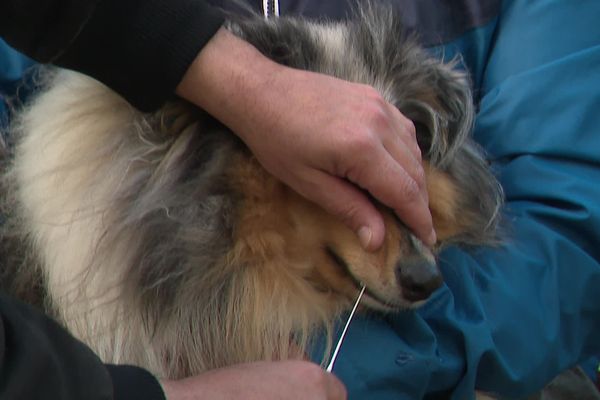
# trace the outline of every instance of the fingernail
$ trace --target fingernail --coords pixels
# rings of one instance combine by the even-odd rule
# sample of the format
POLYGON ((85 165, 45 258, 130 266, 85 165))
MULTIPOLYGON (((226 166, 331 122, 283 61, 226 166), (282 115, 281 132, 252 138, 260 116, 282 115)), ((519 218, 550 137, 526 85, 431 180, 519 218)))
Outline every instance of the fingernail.
POLYGON ((432 246, 436 243, 437 239, 437 236, 435 230, 432 230, 429 235, 428 238, 427 243, 431 246, 432 246))
POLYGON ((372 239, 373 234, 371 229, 366 226, 362 226, 358 231, 358 237, 361 244, 364 249, 368 249, 372 239))

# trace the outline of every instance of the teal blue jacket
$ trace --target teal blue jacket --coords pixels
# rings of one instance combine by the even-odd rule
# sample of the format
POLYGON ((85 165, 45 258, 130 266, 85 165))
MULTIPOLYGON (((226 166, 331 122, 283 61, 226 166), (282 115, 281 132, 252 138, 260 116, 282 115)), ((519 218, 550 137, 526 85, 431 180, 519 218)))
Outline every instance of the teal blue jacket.
POLYGON ((470 30, 442 48, 446 58, 460 53, 473 77, 479 101, 479 107, 474 136, 488 152, 506 194, 505 221, 505 242, 501 247, 468 253, 457 248, 448 249, 440 258, 446 283, 420 311, 382 317, 364 317, 354 321, 336 364, 335 372, 347 384, 351 399, 468 399, 474 386, 512 399, 521 398, 539 389, 550 379, 561 371, 600 353, 600 2, 596 0, 565 1, 545 0, 503 1, 499 14, 482 27, 470 30))
POLYGON ((9 104, 14 103, 13 101, 17 92, 17 87, 21 84, 24 71, 33 64, 31 60, 12 49, 0 38, 0 129, 7 123, 8 119, 9 104))

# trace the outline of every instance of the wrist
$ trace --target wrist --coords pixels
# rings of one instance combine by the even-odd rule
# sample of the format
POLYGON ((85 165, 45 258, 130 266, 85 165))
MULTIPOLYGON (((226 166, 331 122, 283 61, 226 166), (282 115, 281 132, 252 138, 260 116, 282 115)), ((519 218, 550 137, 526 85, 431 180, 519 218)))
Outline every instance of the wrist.
POLYGON ((272 61, 259 52, 255 47, 222 27, 198 55, 185 74, 176 91, 180 96, 202 108, 225 124, 244 139, 243 134, 248 126, 253 124, 252 119, 258 117, 271 108, 267 93, 273 93, 267 88, 274 87, 271 83, 274 78, 289 69, 272 61))

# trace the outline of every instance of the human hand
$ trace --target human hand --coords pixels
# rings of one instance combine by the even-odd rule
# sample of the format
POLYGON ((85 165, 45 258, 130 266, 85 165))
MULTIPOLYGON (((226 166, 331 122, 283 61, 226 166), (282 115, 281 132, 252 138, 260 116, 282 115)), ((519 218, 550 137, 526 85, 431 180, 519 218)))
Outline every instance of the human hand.
POLYGON ((425 243, 431 245, 436 241, 429 209, 424 170, 413 124, 371 87, 348 82, 324 75, 283 67, 264 57, 252 46, 222 28, 204 48, 184 77, 178 88, 178 93, 208 111, 232 129, 248 146, 265 169, 302 195, 338 217, 357 234, 366 250, 375 250, 383 243, 384 233, 383 219, 368 197, 367 192, 392 209, 425 243))
POLYGON ((342 383, 332 374, 326 372, 317 365, 306 361, 281 361, 277 362, 259 362, 236 365, 230 367, 208 371, 197 376, 177 381, 170 381, 166 380, 161 382, 167 400, 201 400, 205 399, 218 400, 242 399, 247 400, 342 400, 347 398, 346 390, 342 383))

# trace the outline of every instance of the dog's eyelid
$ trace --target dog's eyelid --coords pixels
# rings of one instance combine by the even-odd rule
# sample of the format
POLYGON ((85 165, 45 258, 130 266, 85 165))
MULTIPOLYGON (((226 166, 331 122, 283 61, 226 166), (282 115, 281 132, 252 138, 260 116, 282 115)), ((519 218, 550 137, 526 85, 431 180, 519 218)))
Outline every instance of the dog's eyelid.
POLYGON ((331 246, 327 245, 326 245, 324 249, 326 253, 335 264, 345 269, 348 269, 348 266, 346 262, 335 252, 331 246))

